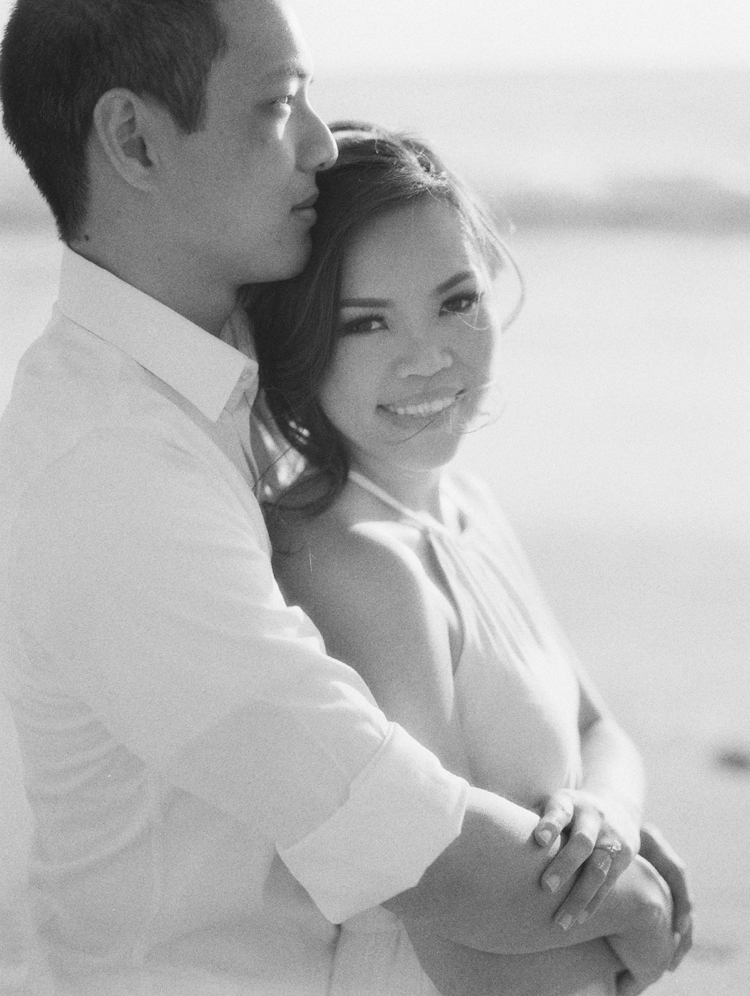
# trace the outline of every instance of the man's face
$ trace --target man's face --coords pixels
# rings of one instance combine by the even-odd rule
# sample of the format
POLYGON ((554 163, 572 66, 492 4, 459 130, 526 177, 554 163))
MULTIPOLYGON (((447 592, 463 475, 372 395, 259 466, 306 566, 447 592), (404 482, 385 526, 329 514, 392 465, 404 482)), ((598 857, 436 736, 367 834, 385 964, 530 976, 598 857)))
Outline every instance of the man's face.
POLYGON ((317 193, 315 173, 335 161, 335 144, 329 131, 308 103, 311 64, 296 24, 276 0, 218 0, 218 10, 228 30, 228 52, 214 64, 209 78, 205 127, 192 135, 181 135, 176 128, 171 136, 164 193, 168 199, 170 216, 175 219, 174 250, 189 262, 190 268, 202 267, 200 277, 228 287, 291 276, 300 271, 307 260, 315 214, 311 204, 317 193))

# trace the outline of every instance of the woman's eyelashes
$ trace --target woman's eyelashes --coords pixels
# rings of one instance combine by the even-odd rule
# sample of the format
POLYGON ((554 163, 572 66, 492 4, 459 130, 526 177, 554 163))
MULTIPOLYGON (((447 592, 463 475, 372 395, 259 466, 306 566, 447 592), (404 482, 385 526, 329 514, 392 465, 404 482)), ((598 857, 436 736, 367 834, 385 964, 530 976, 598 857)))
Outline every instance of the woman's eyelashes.
POLYGON ((340 335, 365 335, 386 330, 388 326, 383 315, 372 314, 370 315, 362 315, 346 320, 340 321, 339 330, 340 335))
POLYGON ((465 291, 459 294, 453 295, 442 303, 441 308, 441 313, 462 314, 469 314, 477 308, 481 301, 483 295, 477 290, 465 291))
POLYGON ((492 324, 484 306, 484 299, 485 295, 483 290, 476 289, 470 292, 465 292, 453 296, 443 303, 442 313, 460 320, 469 331, 486 333, 492 331, 492 324))
MULTIPOLYGON (((365 335, 388 330, 389 326, 385 315, 378 313, 373 313, 340 320, 339 335, 365 335)), ((480 305, 483 295, 479 290, 472 290, 453 295, 441 302, 438 311, 438 317, 449 315, 472 315, 480 305)))

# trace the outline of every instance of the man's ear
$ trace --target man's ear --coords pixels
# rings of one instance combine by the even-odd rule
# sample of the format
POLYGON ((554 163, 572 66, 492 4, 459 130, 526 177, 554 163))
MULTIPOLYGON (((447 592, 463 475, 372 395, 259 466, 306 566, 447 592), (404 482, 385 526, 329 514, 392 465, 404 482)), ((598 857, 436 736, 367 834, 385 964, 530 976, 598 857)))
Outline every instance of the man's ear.
POLYGON ((93 117, 93 129, 102 151, 114 168, 128 184, 142 190, 150 190, 155 182, 159 159, 159 129, 164 126, 165 111, 125 89, 116 88, 103 93, 96 105, 93 117))

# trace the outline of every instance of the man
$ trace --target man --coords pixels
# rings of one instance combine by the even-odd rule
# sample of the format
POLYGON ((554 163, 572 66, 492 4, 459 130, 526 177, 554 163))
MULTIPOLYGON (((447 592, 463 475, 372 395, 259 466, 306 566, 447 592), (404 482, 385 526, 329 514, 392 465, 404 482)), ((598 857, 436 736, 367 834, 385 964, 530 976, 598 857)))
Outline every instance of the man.
MULTIPOLYGON (((249 410, 257 380, 255 361, 222 341, 248 337, 233 307, 239 286, 295 274, 305 263, 316 194, 315 175, 336 157, 331 135, 309 105, 310 60, 290 14, 272 0, 18 0, 4 40, 1 79, 5 127, 55 214, 64 249, 59 299, 47 331, 23 358, 0 432, 0 617, 5 686, 13 705, 36 829, 32 867, 36 922, 59 992, 77 994, 324 994, 339 921, 386 900, 405 918, 434 923, 438 935, 491 952, 541 951, 624 930, 613 942, 639 987, 658 976, 674 956, 669 892, 646 862, 635 861, 593 921, 564 934, 551 918, 560 901, 536 884, 552 852, 529 842, 537 817, 446 772, 432 755, 384 717, 355 672, 326 656, 317 632, 299 611, 285 606, 271 573, 266 533, 255 497, 249 410)), ((654 848, 674 882, 681 913, 688 912, 676 865, 654 848)))

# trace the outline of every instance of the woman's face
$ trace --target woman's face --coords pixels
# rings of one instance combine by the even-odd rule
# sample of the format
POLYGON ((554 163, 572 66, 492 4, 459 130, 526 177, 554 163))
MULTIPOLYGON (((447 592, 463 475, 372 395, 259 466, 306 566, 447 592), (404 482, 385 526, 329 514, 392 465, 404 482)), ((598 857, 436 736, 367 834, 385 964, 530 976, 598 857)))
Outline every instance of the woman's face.
POLYGON ((427 197, 411 206, 398 208, 369 222, 354 238, 344 262, 339 319, 342 333, 319 397, 324 411, 348 442, 353 463, 371 476, 380 477, 398 468, 411 471, 439 468, 454 456, 463 431, 480 410, 483 396, 491 380, 496 336, 489 308, 490 283, 487 271, 464 234, 453 206, 427 197))

